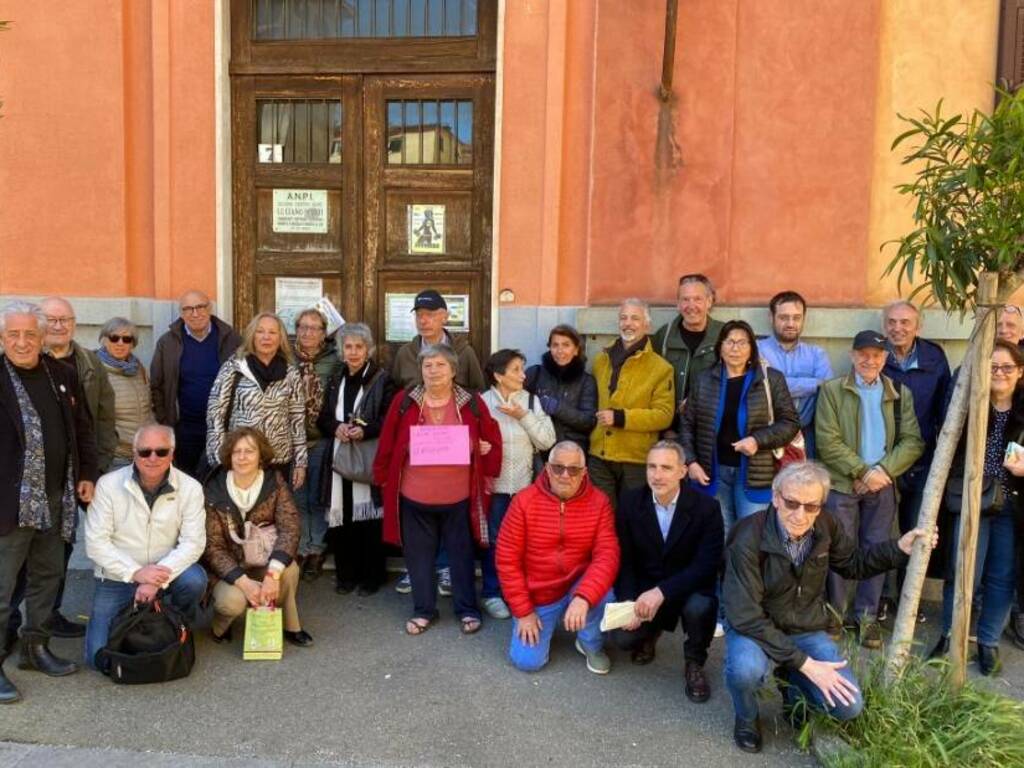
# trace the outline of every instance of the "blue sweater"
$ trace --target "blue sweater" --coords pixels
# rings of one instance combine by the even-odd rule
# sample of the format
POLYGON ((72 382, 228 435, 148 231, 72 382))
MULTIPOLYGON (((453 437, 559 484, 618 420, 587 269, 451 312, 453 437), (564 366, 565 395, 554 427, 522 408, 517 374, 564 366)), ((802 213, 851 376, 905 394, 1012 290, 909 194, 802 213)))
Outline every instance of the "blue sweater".
POLYGON ((216 324, 212 324, 210 331, 201 343, 186 332, 182 332, 183 346, 179 369, 178 397, 179 419, 179 429, 199 435, 206 434, 206 417, 209 395, 220 367, 218 352, 218 330, 216 324))

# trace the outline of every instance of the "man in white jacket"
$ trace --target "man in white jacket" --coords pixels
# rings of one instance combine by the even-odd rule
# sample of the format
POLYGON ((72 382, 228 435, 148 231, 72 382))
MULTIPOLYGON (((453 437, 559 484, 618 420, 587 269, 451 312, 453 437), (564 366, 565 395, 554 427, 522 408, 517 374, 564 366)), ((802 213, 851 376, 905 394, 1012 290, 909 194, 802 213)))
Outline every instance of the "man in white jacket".
POLYGON ((173 429, 159 425, 148 425, 139 429, 133 438, 134 464, 100 477, 85 523, 86 552, 94 564, 95 588, 92 611, 85 642, 85 663, 96 669, 95 654, 106 645, 113 619, 126 605, 152 601, 162 589, 170 602, 190 620, 194 620, 197 605, 206 590, 207 578, 204 569, 198 563, 206 543, 204 495, 201 484, 172 466, 175 438, 173 429))

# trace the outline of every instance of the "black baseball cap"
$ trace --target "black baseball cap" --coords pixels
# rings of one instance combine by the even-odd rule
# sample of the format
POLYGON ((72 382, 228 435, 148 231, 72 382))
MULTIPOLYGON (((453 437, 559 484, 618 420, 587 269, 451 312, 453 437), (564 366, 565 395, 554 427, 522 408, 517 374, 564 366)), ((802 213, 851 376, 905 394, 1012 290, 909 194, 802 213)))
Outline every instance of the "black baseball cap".
POLYGON ((864 330, 856 334, 853 341, 852 349, 857 350, 868 348, 875 348, 885 350, 887 346, 886 338, 877 331, 868 330, 864 330))
POLYGON ((412 311, 420 309, 434 310, 441 309, 447 309, 447 305, 445 300, 437 290, 429 289, 420 292, 416 295, 412 311))

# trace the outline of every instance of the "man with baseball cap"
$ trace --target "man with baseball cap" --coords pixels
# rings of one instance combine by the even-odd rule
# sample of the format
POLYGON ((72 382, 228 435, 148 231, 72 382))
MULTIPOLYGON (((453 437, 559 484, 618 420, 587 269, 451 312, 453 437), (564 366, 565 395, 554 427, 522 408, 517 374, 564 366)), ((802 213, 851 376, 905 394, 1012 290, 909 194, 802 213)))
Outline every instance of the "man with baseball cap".
MULTIPOLYGON (((825 506, 838 521, 847 535, 862 547, 889 540, 897 507, 895 480, 914 465, 924 448, 910 390, 895 385, 892 379, 882 374, 888 353, 886 337, 872 329, 856 333, 850 354, 853 371, 824 383, 819 392, 815 418, 818 458, 829 471, 832 489, 825 506)), ((880 575, 858 582, 852 615, 858 620, 860 643, 868 648, 880 648, 883 641, 876 614, 884 577, 880 575)), ((835 572, 829 574, 829 600, 842 617, 845 610, 847 583, 835 572)))
POLYGON ((458 370, 456 374, 456 383, 469 391, 483 392, 487 387, 478 358, 465 335, 453 336, 444 329, 449 316, 446 300, 435 289, 426 289, 416 295, 413 308, 418 335, 401 347, 395 357, 391 372, 392 378, 403 388, 420 383, 421 374, 417 356, 424 345, 446 344, 452 348, 458 357, 458 370))

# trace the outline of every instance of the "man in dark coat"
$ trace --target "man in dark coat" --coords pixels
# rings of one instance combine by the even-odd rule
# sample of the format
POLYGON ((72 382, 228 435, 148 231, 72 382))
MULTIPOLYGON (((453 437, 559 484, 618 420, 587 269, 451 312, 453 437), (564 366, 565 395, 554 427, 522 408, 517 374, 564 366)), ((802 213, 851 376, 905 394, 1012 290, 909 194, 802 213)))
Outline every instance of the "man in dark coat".
MULTIPOLYGON (((45 621, 50 616, 63 574, 65 544, 73 539, 77 518, 77 502, 89 503, 97 473, 97 452, 88 410, 77 406, 83 396, 76 374, 62 363, 41 354, 48 320, 40 306, 26 302, 13 302, 0 311, 0 337, 3 341, 3 353, 0 357, 0 627, 6 627, 18 573, 27 563, 26 620, 21 632, 22 640, 19 669, 34 669, 55 677, 77 672, 76 664, 53 655, 48 648, 49 631, 45 621)), ((20 701, 20 693, 0 668, 0 704, 20 701)), ((5 642, 2 657, 11 651, 5 642)))
POLYGON ((158 423, 175 428, 175 465, 190 475, 195 475, 198 462, 206 447, 206 416, 209 394, 220 367, 241 345, 241 338, 232 326, 213 315, 213 303, 207 295, 197 289, 184 293, 179 302, 180 316, 157 341, 151 365, 150 387, 154 415, 158 423))
POLYGON ((719 504, 715 499, 689 489, 682 483, 687 470, 681 446, 673 441, 663 440, 655 444, 648 453, 646 465, 647 485, 643 488, 624 491, 617 508, 617 527, 621 551, 621 563, 615 591, 618 599, 635 601, 635 619, 615 636, 619 646, 632 652, 633 664, 647 664, 654 660, 656 643, 662 631, 672 631, 681 622, 686 635, 684 646, 685 666, 685 693, 692 702, 703 703, 710 697, 710 687, 703 669, 714 633, 717 613, 715 586, 723 549, 723 523, 719 504))

